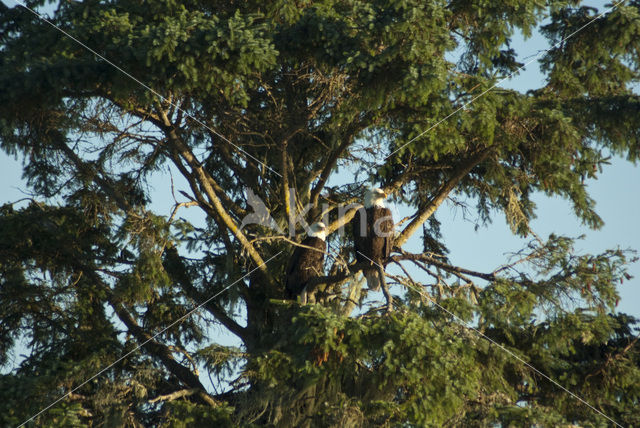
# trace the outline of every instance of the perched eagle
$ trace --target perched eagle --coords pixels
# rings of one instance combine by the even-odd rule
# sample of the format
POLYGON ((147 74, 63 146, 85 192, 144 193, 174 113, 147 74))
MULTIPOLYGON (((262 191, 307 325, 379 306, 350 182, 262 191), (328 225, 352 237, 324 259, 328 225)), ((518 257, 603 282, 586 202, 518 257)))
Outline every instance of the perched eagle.
POLYGON ((377 292, 385 279, 380 277, 382 270, 376 264, 383 267, 390 254, 393 244, 393 237, 394 223, 391 211, 385 207, 384 202, 387 196, 382 189, 375 188, 365 193, 364 208, 359 209, 352 221, 354 241, 355 256, 358 263, 368 263, 373 267, 362 269, 367 281, 368 288, 377 292))
POLYGON ((312 297, 312 290, 307 290, 307 285, 310 279, 323 275, 323 270, 324 254, 326 247, 326 227, 324 223, 320 222, 311 225, 309 229, 308 236, 300 243, 306 247, 296 246, 289 262, 286 273, 286 291, 288 299, 296 299, 299 295, 303 304, 307 303, 308 298, 312 297))

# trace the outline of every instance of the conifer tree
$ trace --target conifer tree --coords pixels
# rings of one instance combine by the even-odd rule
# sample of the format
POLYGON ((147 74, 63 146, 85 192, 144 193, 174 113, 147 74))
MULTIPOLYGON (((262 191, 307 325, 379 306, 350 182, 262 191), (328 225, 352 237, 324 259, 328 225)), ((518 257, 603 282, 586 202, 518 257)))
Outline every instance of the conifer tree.
MULTIPOLYGON (((640 426, 640 356, 636 318, 616 312, 617 285, 629 276, 625 268, 634 255, 615 249, 599 254, 576 254, 570 237, 537 238, 528 226, 537 211, 531 197, 537 192, 570 200, 577 218, 594 229, 602 226, 584 179, 596 179, 611 154, 636 162, 640 153, 640 97, 632 91, 640 76, 640 1, 624 1, 604 15, 574 0, 464 0, 146 1, 56 2, 48 22, 20 6, 0 5, 0 145, 5 152, 24 156, 24 176, 33 194, 29 203, 7 203, 0 210, 0 364, 15 368, 0 375, 0 425, 14 427, 36 415, 27 426, 281 426, 584 426, 640 426), (385 189, 392 201, 413 211, 398 233, 387 268, 395 307, 390 313, 373 306, 354 263, 349 233, 339 232, 356 210, 339 208, 360 201, 371 182, 385 189), (438 208, 453 196, 466 201, 482 223, 504 214, 514 234, 532 239, 517 258, 501 269, 479 272, 452 264, 439 229, 438 208), (330 232, 325 275, 317 278, 317 303, 304 305, 284 299, 285 269, 296 240, 289 237, 289 220, 299 214, 310 224, 325 214, 330 232), (526 94, 494 85, 521 66, 510 43, 516 33, 530 34, 539 29, 554 47, 540 57, 545 85, 526 94), (154 210, 150 182, 168 171, 177 179, 160 190, 178 200, 171 215, 154 210), (248 195, 260 199, 279 228, 241 223, 254 209, 248 195), (237 338, 241 346, 226 346, 216 341, 220 328, 237 338), (204 214, 202 225, 183 217, 187 208, 204 214), (422 237, 422 249, 404 245, 411 236, 422 237), (340 168, 357 171, 347 183, 340 168), (226 387, 214 391, 207 378, 226 387)), ((34 11, 46 4, 40 0, 25 2, 34 11)), ((305 232, 296 221, 297 240, 305 232)))

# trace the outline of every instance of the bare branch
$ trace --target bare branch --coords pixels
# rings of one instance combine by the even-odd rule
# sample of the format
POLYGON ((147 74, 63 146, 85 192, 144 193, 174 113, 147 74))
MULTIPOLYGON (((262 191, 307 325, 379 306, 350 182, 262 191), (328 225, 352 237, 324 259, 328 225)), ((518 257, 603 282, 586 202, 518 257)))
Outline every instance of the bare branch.
POLYGON ((274 236, 264 236, 256 238, 250 241, 252 243, 261 241, 265 241, 280 240, 285 241, 295 246, 312 250, 318 252, 320 252, 333 258, 333 257, 329 252, 313 247, 302 244, 295 241, 291 239, 284 235, 276 235, 274 236))
POLYGON ((440 187, 431 200, 416 216, 395 240, 395 245, 401 247, 409 238, 437 209, 446 199, 450 193, 458 184, 473 168, 486 159, 492 148, 486 148, 476 153, 476 154, 460 164, 456 169, 450 179, 440 187))
POLYGON ((353 218, 359 209, 363 207, 360 204, 359 206, 352 208, 346 212, 343 216, 339 216, 335 221, 328 225, 327 230, 328 228, 328 234, 330 234, 344 226, 350 222, 353 218))
MULTIPOLYGON (((221 189, 207 172, 189 148, 178 135, 173 125, 169 120, 164 111, 159 111, 164 122, 164 130, 173 146, 173 148, 188 164, 192 172, 198 180, 198 183, 203 190, 216 214, 224 226, 237 238, 269 283, 274 284, 273 279, 262 258, 255 248, 251 245, 246 237, 224 207, 221 200, 219 192, 221 189)), ((189 181, 194 192, 199 191, 196 185, 194 189, 195 182, 189 181)))
POLYGON ((310 195, 310 202, 315 208, 318 203, 319 196, 327 181, 330 176, 332 171, 343 152, 348 148, 351 143, 351 138, 345 138, 341 144, 330 154, 320 175, 319 182, 312 188, 310 195))
POLYGON ((450 265, 426 254, 416 254, 408 253, 400 249, 401 255, 395 255, 390 257, 390 261, 398 262, 404 260, 420 260, 454 274, 469 275, 474 276, 489 281, 494 281, 497 279, 495 272, 489 273, 485 273, 474 271, 459 267, 450 265))
POLYGON ((152 404, 161 401, 172 401, 179 398, 192 395, 198 392, 198 390, 194 388, 195 389, 185 389, 174 392, 170 394, 162 395, 148 401, 148 402, 152 404))
POLYGON ((172 212, 168 221, 168 223, 171 223, 174 219, 177 212, 181 207, 189 207, 198 205, 200 204, 196 201, 190 201, 186 202, 183 202, 175 204, 173 208, 172 212))
POLYGON ((290 210, 291 206, 290 196, 289 189, 290 185, 289 183, 288 164, 287 160, 288 156, 287 149, 288 145, 286 140, 281 149, 281 160, 282 178, 282 182, 284 201, 286 217, 287 221, 291 221, 292 217, 292 214, 290 210))

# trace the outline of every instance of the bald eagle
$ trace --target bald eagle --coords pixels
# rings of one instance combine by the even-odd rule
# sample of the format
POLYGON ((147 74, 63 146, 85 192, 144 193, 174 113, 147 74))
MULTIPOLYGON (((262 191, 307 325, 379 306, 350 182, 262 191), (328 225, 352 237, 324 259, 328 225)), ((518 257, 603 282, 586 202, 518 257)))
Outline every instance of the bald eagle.
POLYGON ((296 246, 296 247, 290 259, 286 273, 286 291, 288 299, 295 299, 301 295, 301 303, 306 304, 308 300, 312 300, 314 291, 307 288, 308 283, 311 278, 321 276, 323 272, 324 253, 326 248, 326 227, 322 221, 311 225, 309 229, 308 236, 300 243, 306 247, 296 246))
POLYGON ((381 284, 385 286, 383 274, 385 263, 390 254, 393 243, 393 235, 394 223, 391 211, 383 205, 387 195, 382 189, 376 188, 365 192, 364 208, 360 208, 352 221, 355 255, 358 263, 368 263, 371 267, 363 268, 363 273, 367 281, 368 288, 374 291, 378 291, 381 284))

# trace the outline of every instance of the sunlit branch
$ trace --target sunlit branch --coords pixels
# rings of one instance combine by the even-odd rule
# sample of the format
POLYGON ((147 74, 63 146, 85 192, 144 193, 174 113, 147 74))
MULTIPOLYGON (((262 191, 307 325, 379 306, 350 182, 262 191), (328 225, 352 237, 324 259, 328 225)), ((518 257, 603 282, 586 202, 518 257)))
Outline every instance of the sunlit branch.
POLYGON ((160 113, 164 122, 166 132, 174 148, 177 152, 187 163, 198 180, 198 183, 206 194, 208 199, 216 213, 226 228, 237 238, 249 255, 268 281, 273 284, 273 279, 270 273, 266 267, 261 256, 249 242, 246 237, 224 207, 218 193, 212 185, 213 179, 206 171, 189 148, 178 135, 175 129, 164 112, 162 110, 160 113))
POLYGON ((413 220, 409 224, 400 234, 395 241, 396 246, 401 247, 415 232, 437 209, 446 199, 450 193, 467 174, 476 166, 485 160, 491 151, 491 148, 486 148, 481 150, 458 166, 447 182, 443 184, 440 188, 433 196, 429 203, 418 212, 413 220))

